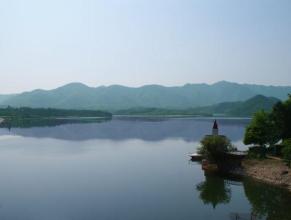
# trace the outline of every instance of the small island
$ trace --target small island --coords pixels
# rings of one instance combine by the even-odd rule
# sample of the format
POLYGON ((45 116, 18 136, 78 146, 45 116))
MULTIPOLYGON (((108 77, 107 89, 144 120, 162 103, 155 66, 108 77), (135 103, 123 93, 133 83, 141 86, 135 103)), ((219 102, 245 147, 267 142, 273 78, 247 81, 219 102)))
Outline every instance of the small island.
POLYGON ((203 158, 202 163, 202 168, 207 172, 218 172, 226 174, 237 175, 243 177, 251 177, 264 182, 275 185, 287 188, 291 193, 291 168, 290 170, 291 161, 291 95, 289 95, 289 99, 284 102, 279 102, 273 106, 272 112, 259 111, 255 113, 250 124, 246 128, 244 139, 244 143, 250 147, 246 152, 239 151, 234 147, 226 136, 219 134, 217 121, 215 119, 211 135, 206 135, 201 141, 201 146, 198 150, 198 154, 190 155, 193 160, 203 158))

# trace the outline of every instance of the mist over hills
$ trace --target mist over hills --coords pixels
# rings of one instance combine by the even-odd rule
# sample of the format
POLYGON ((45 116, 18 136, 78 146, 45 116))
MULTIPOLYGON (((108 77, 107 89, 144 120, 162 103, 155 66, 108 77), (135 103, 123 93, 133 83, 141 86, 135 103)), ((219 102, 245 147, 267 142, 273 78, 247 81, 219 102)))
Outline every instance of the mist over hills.
POLYGON ((14 95, 0 95, 0 106, 24 107, 23 106, 29 107, 48 108, 46 107, 65 109, 85 109, 114 111, 133 108, 152 108, 175 109, 183 109, 214 105, 225 102, 240 102, 251 98, 257 95, 270 96, 283 100, 287 98, 287 94, 291 92, 291 86, 270 86, 232 83, 224 81, 221 81, 210 85, 208 84, 187 84, 183 86, 177 86, 169 87, 158 85, 148 85, 136 88, 122 86, 118 85, 94 87, 89 87, 80 83, 71 83, 55 89, 49 90, 43 90, 39 89, 14 95))
POLYGON ((0 93, 0 104, 12 97, 15 95, 1 95, 0 93))

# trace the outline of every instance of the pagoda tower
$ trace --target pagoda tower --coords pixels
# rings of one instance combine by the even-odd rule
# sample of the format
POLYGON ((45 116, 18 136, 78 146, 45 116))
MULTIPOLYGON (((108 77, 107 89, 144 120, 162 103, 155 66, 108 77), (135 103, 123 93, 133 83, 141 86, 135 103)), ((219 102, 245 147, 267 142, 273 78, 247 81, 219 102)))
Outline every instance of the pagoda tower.
POLYGON ((217 122, 215 119, 212 130, 212 135, 219 135, 218 126, 217 122))

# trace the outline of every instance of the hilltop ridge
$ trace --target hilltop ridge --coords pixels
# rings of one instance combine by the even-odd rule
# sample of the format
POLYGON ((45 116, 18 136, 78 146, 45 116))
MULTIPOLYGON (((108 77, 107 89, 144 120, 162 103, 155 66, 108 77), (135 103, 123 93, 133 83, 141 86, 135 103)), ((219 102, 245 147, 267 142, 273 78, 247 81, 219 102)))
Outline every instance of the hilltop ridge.
POLYGON ((4 95, 0 96, 0 105, 3 106, 43 108, 82 109, 103 110, 114 111, 133 108, 155 108, 178 109, 195 108, 203 106, 208 106, 226 102, 236 102, 245 101, 257 95, 262 95, 267 97, 271 96, 278 99, 283 100, 287 98, 287 94, 291 92, 291 86, 270 86, 246 84, 241 84, 223 81, 212 84, 186 84, 181 86, 146 85, 139 87, 128 87, 119 85, 92 87, 86 85, 78 82, 70 83, 52 90, 44 90, 40 89, 13 95, 4 95))

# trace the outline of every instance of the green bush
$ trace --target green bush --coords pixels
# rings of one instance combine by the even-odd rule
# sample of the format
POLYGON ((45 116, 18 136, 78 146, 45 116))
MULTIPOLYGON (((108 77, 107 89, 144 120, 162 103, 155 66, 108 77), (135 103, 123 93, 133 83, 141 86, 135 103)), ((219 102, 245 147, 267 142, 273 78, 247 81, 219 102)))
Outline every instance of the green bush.
POLYGON ((287 163, 290 168, 291 162, 291 139, 286 139, 283 143, 284 146, 282 150, 283 155, 284 159, 287 163))
POLYGON ((264 159, 266 156, 266 149, 265 147, 257 146, 252 146, 254 147, 249 147, 248 156, 248 158, 253 159, 264 159))
POLYGON ((281 144, 277 144, 272 146, 271 146, 267 148, 267 154, 279 157, 280 157, 284 156, 282 154, 282 150, 284 146, 281 144))
POLYGON ((224 136, 218 135, 207 135, 209 136, 205 136, 201 141, 201 146, 198 150, 198 153, 203 155, 210 160, 214 162, 216 162, 220 157, 223 153, 232 151, 235 149, 228 138, 224 136))
POLYGON ((255 113, 253 118, 251 122, 247 127, 245 133, 244 140, 244 144, 248 145, 251 144, 258 145, 262 147, 271 146, 275 144, 280 140, 280 136, 274 121, 272 119, 269 113, 267 113, 263 111, 257 111, 259 112, 255 113))

